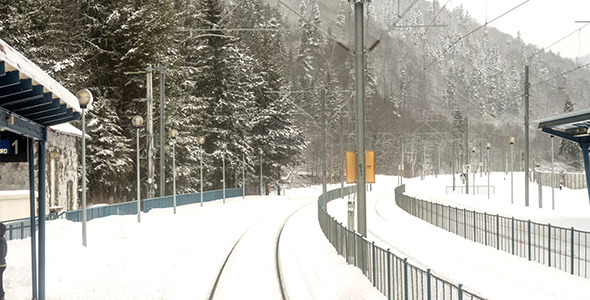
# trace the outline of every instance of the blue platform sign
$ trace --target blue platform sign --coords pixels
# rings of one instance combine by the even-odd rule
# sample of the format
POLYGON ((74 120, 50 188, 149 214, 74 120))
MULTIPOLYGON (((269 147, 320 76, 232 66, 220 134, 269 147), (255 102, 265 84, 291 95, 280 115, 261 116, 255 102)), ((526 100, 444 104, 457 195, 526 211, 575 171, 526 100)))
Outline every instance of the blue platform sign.
POLYGON ((0 134, 0 163, 13 162, 28 162, 27 139, 20 135, 10 132, 6 131, 2 131, 0 134))

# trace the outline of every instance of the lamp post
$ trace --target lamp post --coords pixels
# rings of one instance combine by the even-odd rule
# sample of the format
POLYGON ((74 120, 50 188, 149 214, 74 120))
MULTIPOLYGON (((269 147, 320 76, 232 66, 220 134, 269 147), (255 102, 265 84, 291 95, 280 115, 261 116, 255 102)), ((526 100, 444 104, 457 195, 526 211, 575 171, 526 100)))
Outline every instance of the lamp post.
POLYGON ((86 134, 85 115, 85 110, 91 105, 93 98, 91 93, 88 89, 84 89, 77 92, 76 96, 78 99, 80 106, 82 110, 82 243, 86 248, 87 244, 86 224, 87 220, 86 201, 86 190, 87 192, 86 183, 86 145, 85 138, 86 134))
MULTIPOLYGON (((176 208, 177 204, 176 199, 176 180, 175 159, 175 148, 176 138, 178 135, 178 131, 175 129, 171 129, 169 132, 169 137, 171 141, 172 145, 172 149, 173 155, 172 153, 173 163, 173 208, 174 214, 176 214, 176 208)), ((164 189, 163 185, 160 189, 164 189)))
POLYGON ((140 128, 142 127, 143 123, 143 119, 141 116, 137 115, 132 118, 132 123, 133 125, 136 129, 136 152, 137 158, 136 156, 137 161, 136 163, 137 183, 137 220, 139 224, 141 220, 140 213, 140 198, 141 200, 140 191, 140 154, 139 150, 140 128))
POLYGON ((205 141, 206 140, 202 137, 199 137, 198 141, 199 145, 200 159, 200 198, 201 208, 203 205, 203 148, 202 148, 205 141))
POLYGON ((244 148, 241 149, 242 153, 242 159, 243 157, 242 167, 242 190, 243 200, 245 197, 245 155, 246 149, 244 148))
MULTIPOLYGON (((475 181, 476 173, 477 169, 476 168, 478 167, 474 167, 473 176, 473 180, 472 185, 473 195, 475 195, 475 181)), ((475 146, 473 147, 472 148, 472 152, 475 158, 475 154, 476 148, 475 146)))
POLYGON ((227 149, 227 145, 226 143, 222 143, 221 145, 222 153, 222 160, 223 168, 222 172, 223 176, 223 203, 225 203, 226 197, 225 189, 226 185, 225 180, 225 150, 227 149))
POLYGON ((515 138, 513 137, 509 137, 510 148, 511 164, 511 201, 512 205, 514 203, 513 194, 513 175, 514 167, 513 160, 514 162, 513 151, 513 145, 515 141, 515 138))
POLYGON ((490 153, 491 143, 488 142, 486 145, 487 151, 487 165, 488 181, 487 192, 488 200, 490 197, 490 153))
POLYGON ((555 210, 555 196, 554 189, 555 185, 554 166, 554 137, 555 136, 551 135, 551 178, 552 198, 552 209, 555 210))
POLYGON ((264 154, 263 150, 259 150, 260 158, 260 194, 262 197, 263 193, 263 186, 262 169, 262 155, 264 154))

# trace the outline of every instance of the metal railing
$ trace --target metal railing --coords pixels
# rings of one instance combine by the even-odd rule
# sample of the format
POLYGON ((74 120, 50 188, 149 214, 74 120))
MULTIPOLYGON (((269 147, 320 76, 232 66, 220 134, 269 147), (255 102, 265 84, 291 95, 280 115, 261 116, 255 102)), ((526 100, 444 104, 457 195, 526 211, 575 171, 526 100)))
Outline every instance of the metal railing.
MULTIPOLYGON (((129 201, 129 202, 93 207, 87 209, 87 221, 98 218, 114 215, 132 215, 137 214, 137 201, 129 201)), ((24 219, 12 220, 4 222, 7 228, 6 237, 8 240, 23 239, 31 236, 31 230, 30 217, 24 219)), ((142 204, 142 212, 146 213, 155 208, 167 208, 173 206, 173 196, 167 196, 155 198, 145 199, 141 200, 142 204)), ((52 220, 58 218, 64 218, 71 221, 78 222, 82 221, 82 210, 64 212, 58 215, 52 214, 47 216, 46 220, 52 220)), ((192 204, 200 202, 200 193, 177 195, 177 206, 192 204)), ((203 193, 203 202, 207 202, 223 198, 223 190, 208 191, 203 193)), ((226 198, 238 197, 242 195, 242 188, 237 189, 226 189, 226 198)), ((36 218, 37 222, 38 225, 38 218, 36 218)))
MULTIPOLYGON (((406 300, 423 299, 427 300, 438 299, 485 299, 471 292, 465 291, 461 284, 455 285, 433 274, 430 269, 424 270, 409 263, 407 258, 402 258, 392 253, 389 249, 385 250, 364 238, 355 232, 349 230, 322 209, 319 209, 319 217, 320 226, 326 237, 336 249, 339 255, 343 256, 349 264, 352 264, 359 268, 378 290, 389 299, 399 299, 406 300)), ((327 192, 326 203, 341 196, 340 188, 327 192)), ((347 195, 356 192, 356 186, 350 186, 345 188, 343 195, 347 195)), ((319 197, 320 204, 323 197, 319 197)))
POLYGON ((540 263, 586 278, 590 277, 590 232, 544 224, 536 223, 529 220, 523 220, 469 210, 449 206, 417 199, 403 194, 404 189, 398 187, 395 192, 395 199, 398 206, 412 215, 441 228, 470 240, 540 263))

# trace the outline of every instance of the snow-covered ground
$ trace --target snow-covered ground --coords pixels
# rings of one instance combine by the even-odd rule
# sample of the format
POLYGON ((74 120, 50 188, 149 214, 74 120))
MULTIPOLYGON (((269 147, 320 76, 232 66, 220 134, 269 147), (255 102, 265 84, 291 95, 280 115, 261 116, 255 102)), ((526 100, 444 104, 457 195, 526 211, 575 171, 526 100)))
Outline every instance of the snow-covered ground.
MULTIPOLYGON (((446 195, 446 186, 452 186, 452 179, 451 175, 433 176, 427 176, 423 181, 418 178, 409 180, 406 186, 406 194, 420 199, 442 203, 448 205, 496 214, 503 216, 532 221, 545 224, 550 223, 554 225, 569 228, 573 227, 579 230, 590 231, 590 201, 588 197, 588 191, 584 189, 574 190, 566 188, 561 189, 555 188, 555 209, 552 208, 552 191, 550 187, 543 186, 542 191, 542 208, 539 208, 538 185, 532 181, 529 185, 529 206, 525 207, 525 181, 523 172, 515 172, 513 181, 514 185, 514 204, 511 200, 510 179, 511 173, 491 173, 490 185, 495 186, 496 194, 491 194, 488 200, 487 194, 479 195, 446 195)), ((487 185, 487 175, 475 174, 475 185, 487 185)), ((460 179, 457 175, 455 182, 462 186, 460 179)), ((468 178, 473 181, 472 173, 468 178)), ((389 180, 394 181, 393 177, 389 180)))
MULTIPOLYGON (((488 299, 589 299, 590 291, 590 280, 570 275, 565 272, 523 259, 487 246, 475 243, 436 227, 410 215, 395 205, 394 196, 394 188, 397 182, 397 177, 379 176, 372 192, 367 193, 367 225, 369 233, 369 240, 375 240, 377 244, 384 248, 391 248, 393 252, 402 257, 408 257, 413 264, 431 269, 436 274, 454 283, 464 285, 464 289, 478 294, 488 299)), ((432 200, 460 207, 464 206, 481 211, 493 211, 508 216, 512 215, 522 218, 538 221, 551 220, 556 224, 562 220, 564 226, 579 225, 578 221, 583 219, 584 211, 588 212, 587 201, 587 191, 556 190, 556 210, 554 214, 550 207, 543 209, 534 208, 536 193, 531 193, 531 208, 519 208, 523 200, 515 201, 515 205, 510 205, 510 187, 509 176, 505 182, 502 174, 493 174, 491 181, 496 185, 498 194, 488 200, 487 195, 473 196, 445 195, 445 187, 453 184, 450 176, 427 177, 423 182, 418 178, 405 181, 408 194, 423 199, 432 200), (568 215, 580 217, 568 224, 568 215), (505 188, 509 197, 505 198, 505 188)), ((346 225, 346 200, 335 200, 329 204, 329 212, 346 225)), ((515 199, 523 197, 524 192, 520 195, 516 193, 519 189, 515 184, 515 199)), ((538 187, 531 183, 531 191, 538 187)))
MULTIPOLYGON (((135 216, 112 216, 88 221, 88 247, 81 246, 81 223, 59 220, 47 222, 46 299, 207 299, 225 258, 239 237, 245 234, 228 261, 216 291, 216 299, 280 299, 280 294, 275 293, 276 277, 274 253, 276 246, 276 235, 287 216, 296 211, 286 224, 279 247, 284 284, 289 299, 383 299, 382 295, 365 279, 359 270, 346 264, 324 237, 317 222, 316 200, 322 189, 316 188, 286 191, 288 196, 251 197, 227 199, 226 204, 217 201, 206 203, 203 208, 198 204, 178 207, 176 216, 171 209, 156 209, 142 216, 142 223, 138 224, 135 216)), ((31 299, 31 272, 30 239, 9 241, 8 266, 4 274, 4 283, 8 300, 31 299)))
MULTIPOLYGON (((220 201, 179 207, 175 216, 170 209, 156 209, 142 217, 142 223, 138 224, 135 216, 114 216, 92 220, 88 224, 88 247, 81 246, 81 224, 60 220, 47 222, 47 260, 46 287, 48 299, 207 299, 220 268, 236 241, 242 237, 228 261, 215 294, 219 299, 279 299, 274 255, 278 234, 287 217, 279 248, 280 266, 288 299, 385 299, 355 267, 349 266, 327 241, 319 228, 315 201, 321 192, 319 187, 287 190, 287 196, 232 198, 225 205, 220 201)), ((432 269, 433 273, 489 299, 587 299, 590 294, 590 280, 576 276, 469 241, 417 219, 397 207, 394 200, 395 177, 379 176, 367 199, 369 239, 420 266, 432 269)), ((556 210, 551 210, 551 189, 543 189, 544 209, 538 209, 537 186, 531 182, 530 206, 525 208, 523 202, 523 173, 515 174, 515 204, 510 203, 510 177, 499 172, 491 175, 497 192, 488 201, 487 196, 445 195, 445 187, 452 184, 450 175, 406 180, 407 194, 428 200, 540 222, 586 230, 590 213, 586 190, 556 190, 556 210)), ((9 241, 8 265, 4 281, 8 300, 31 299, 30 239, 9 241)), ((347 200, 335 200, 329 204, 329 212, 346 224, 347 200)), ((477 176, 475 184, 487 183, 487 178, 477 176)))

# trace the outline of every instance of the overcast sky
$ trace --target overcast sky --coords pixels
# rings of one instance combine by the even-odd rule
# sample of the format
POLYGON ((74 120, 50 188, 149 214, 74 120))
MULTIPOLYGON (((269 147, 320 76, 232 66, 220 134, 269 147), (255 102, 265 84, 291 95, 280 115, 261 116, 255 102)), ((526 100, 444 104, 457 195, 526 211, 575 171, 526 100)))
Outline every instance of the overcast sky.
MULTIPOLYGON (((575 31, 586 24, 575 23, 575 21, 590 21, 590 0, 530 0, 505 16, 491 23, 490 26, 515 36, 519 30, 524 41, 542 47, 546 47, 575 31)), ((486 19, 490 21, 527 0, 447 0, 436 0, 440 6, 447 3, 447 7, 453 8, 462 4, 464 9, 468 11, 471 16, 483 23, 486 19)), ((559 52, 562 56, 569 57, 574 59, 580 55, 590 54, 590 24, 578 32, 550 48, 554 52, 559 52)))

